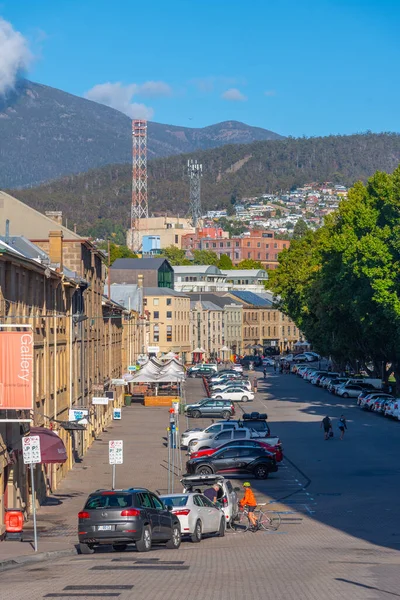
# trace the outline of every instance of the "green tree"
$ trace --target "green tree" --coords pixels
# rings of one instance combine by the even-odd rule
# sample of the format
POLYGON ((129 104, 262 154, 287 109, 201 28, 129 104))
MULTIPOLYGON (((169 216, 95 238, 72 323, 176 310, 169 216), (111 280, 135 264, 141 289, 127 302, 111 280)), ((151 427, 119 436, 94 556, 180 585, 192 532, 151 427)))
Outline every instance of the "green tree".
POLYGON ((264 268, 261 262, 250 259, 245 259, 238 263, 237 268, 238 269, 264 269, 264 268))
POLYGON ((233 269, 233 264, 231 258, 225 254, 222 254, 218 262, 217 266, 222 270, 228 270, 233 269))
POLYGON ((162 256, 168 259, 168 260, 172 266, 182 266, 191 264, 190 260, 186 258, 185 250, 176 247, 172 245, 162 250, 162 256))
POLYGON ((219 261, 218 256, 215 252, 208 250, 193 250, 193 256, 194 258, 193 263, 196 265, 213 265, 217 266, 219 261))
POLYGON ((138 256, 125 245, 117 245, 113 243, 110 243, 110 264, 112 265, 117 259, 122 258, 138 258, 138 256))
POLYGON ((303 220, 305 219, 299 219, 296 223, 294 227, 293 234, 293 239, 299 239, 303 237, 308 231, 309 229, 307 223, 303 220))

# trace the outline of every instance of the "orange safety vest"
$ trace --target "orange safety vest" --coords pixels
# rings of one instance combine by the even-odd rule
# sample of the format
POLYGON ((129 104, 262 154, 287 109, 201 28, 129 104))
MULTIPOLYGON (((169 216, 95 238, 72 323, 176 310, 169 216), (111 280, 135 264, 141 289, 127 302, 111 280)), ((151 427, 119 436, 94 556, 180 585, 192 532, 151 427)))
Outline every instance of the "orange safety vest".
POLYGON ((244 507, 243 506, 247 505, 252 507, 257 505, 257 501, 256 500, 253 492, 250 488, 246 488, 244 497, 243 498, 240 502, 240 506, 244 507))

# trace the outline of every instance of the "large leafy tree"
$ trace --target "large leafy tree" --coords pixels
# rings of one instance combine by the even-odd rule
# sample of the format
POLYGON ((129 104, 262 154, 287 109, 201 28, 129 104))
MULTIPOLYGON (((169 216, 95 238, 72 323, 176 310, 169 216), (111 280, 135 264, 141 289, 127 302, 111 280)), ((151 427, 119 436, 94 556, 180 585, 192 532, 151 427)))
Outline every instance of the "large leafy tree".
POLYGON ((250 259, 245 259, 241 261, 237 264, 237 269, 256 269, 260 270, 264 268, 261 262, 250 259))
POLYGON ((172 245, 162 250, 162 256, 168 259, 168 260, 172 266, 182 266, 191 264, 190 260, 186 258, 185 250, 178 248, 172 245))
POLYGON ((219 261, 218 256, 215 252, 208 250, 193 250, 193 263, 196 265, 213 265, 218 266, 219 261))
POLYGON ((222 254, 219 259, 217 267, 223 270, 229 270, 234 268, 233 265, 232 261, 230 257, 224 254, 222 254))

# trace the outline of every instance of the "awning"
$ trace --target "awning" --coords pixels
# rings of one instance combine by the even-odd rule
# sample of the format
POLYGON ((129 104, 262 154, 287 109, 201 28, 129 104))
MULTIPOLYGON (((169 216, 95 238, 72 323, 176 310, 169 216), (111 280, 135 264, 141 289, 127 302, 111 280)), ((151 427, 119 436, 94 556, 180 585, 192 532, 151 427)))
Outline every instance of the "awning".
POLYGON ((62 428, 68 431, 78 430, 79 431, 85 431, 87 427, 83 424, 76 421, 63 421, 59 423, 62 428))
POLYGON ((190 353, 195 353, 202 354, 206 352, 203 348, 199 347, 198 347, 195 349, 190 353))
POLYGON ((41 464, 54 464, 67 462, 67 452, 63 442, 57 433, 46 428, 40 427, 31 427, 30 431, 30 435, 40 437, 41 457, 41 464))

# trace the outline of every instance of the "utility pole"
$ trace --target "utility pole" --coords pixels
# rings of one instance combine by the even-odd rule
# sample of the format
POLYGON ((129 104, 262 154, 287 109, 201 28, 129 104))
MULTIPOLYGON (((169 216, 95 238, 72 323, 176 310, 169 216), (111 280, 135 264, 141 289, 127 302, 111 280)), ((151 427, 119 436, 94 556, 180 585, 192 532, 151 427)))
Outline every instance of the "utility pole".
POLYGON ((197 227, 202 215, 201 214, 201 185, 200 185, 202 174, 202 164, 198 163, 197 160, 188 160, 187 166, 187 170, 189 178, 190 184, 190 212, 191 214, 193 227, 197 227))

